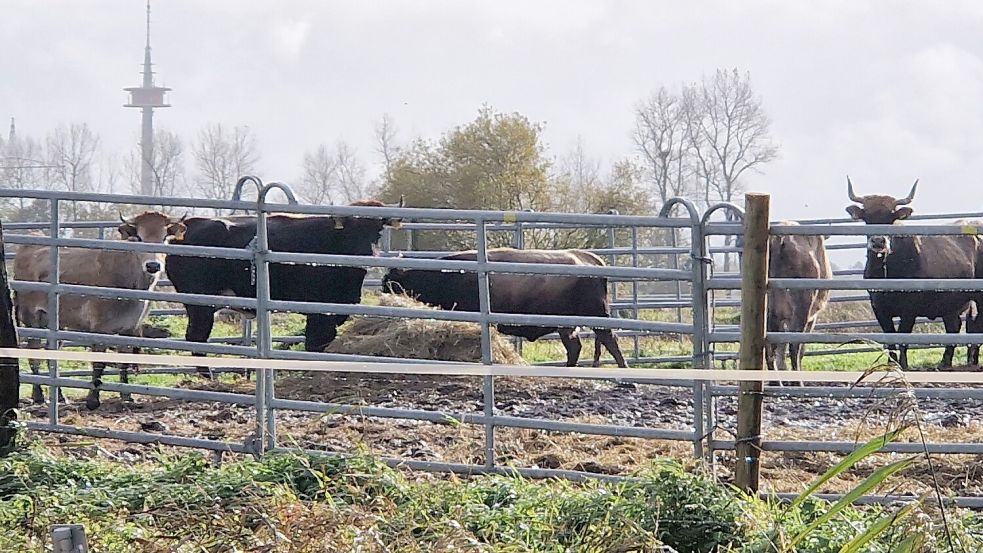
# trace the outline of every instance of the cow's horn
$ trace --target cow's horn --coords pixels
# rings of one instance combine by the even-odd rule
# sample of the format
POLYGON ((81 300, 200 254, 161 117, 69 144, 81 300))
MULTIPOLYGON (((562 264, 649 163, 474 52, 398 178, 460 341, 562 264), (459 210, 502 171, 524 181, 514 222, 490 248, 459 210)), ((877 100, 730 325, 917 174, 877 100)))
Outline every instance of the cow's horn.
POLYGON ((131 224, 123 215, 121 211, 119 213, 119 217, 122 223, 127 224, 131 224))
POLYGON ((176 222, 182 223, 186 220, 189 214, 189 212, 185 212, 185 214, 176 222))
POLYGON ((405 199, 403 194, 401 194, 400 199, 398 206, 399 208, 403 208, 404 206, 404 201, 405 199))
POLYGON ((863 203, 863 198, 856 196, 856 195, 853 189, 852 182, 849 176, 847 176, 848 186, 848 191, 849 199, 854 202, 859 203, 863 203))
POLYGON ((915 194, 919 179, 916 179, 907 197, 900 199, 896 201, 896 205, 906 205, 911 203, 915 194))

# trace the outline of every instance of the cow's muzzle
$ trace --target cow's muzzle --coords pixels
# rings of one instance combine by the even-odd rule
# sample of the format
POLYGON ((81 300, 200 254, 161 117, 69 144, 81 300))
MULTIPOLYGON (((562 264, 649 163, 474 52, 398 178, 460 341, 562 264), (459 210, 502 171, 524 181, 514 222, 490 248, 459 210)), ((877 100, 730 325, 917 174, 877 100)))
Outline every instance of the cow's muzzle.
POLYGON ((890 238, 887 236, 871 236, 868 240, 868 250, 872 253, 879 257, 883 257, 891 253, 891 247, 890 238))
POLYGON ((152 275, 156 274, 160 272, 162 268, 162 264, 158 261, 152 261, 146 261, 144 264, 144 268, 147 273, 152 275))

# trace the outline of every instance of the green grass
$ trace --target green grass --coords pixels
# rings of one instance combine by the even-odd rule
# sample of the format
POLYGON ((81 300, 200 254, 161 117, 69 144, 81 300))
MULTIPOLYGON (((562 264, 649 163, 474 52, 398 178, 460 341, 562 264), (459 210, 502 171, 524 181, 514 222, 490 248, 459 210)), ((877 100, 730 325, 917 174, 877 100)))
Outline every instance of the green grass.
MULTIPOLYGON (((244 459, 213 467, 202 454, 160 455, 155 461, 131 465, 51 450, 33 442, 0 463, 0 551, 41 551, 51 524, 72 522, 84 525, 93 552, 158 551, 402 551, 604 552, 653 551, 663 543, 682 553, 765 553, 768 536, 794 535, 817 523, 795 550, 804 553, 833 553, 880 517, 883 510, 844 508, 828 521, 819 519, 828 512, 828 503, 809 499, 791 509, 781 504, 749 498, 699 472, 688 472, 673 461, 656 461, 628 481, 617 483, 526 480, 516 477, 413 479, 369 456, 333 458, 288 454, 269 454, 260 461, 244 459)), ((875 538, 866 551, 885 552, 903 538, 908 527, 901 525, 875 538)), ((963 513, 951 515, 962 544, 971 544, 965 530, 981 525, 978 518, 963 513)), ((918 530, 939 535, 939 525, 923 515, 918 530)))

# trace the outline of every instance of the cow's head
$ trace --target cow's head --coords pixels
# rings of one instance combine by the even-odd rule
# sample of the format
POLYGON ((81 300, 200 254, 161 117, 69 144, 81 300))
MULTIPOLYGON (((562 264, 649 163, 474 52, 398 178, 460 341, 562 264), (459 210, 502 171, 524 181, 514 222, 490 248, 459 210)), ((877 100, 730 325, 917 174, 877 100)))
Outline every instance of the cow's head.
MULTIPOLYGON (((918 180, 916 179, 909 193, 905 198, 897 199, 891 196, 883 195, 875 195, 857 196, 854 191, 848 176, 848 193, 850 200, 860 205, 849 205, 846 210, 854 220, 861 220, 868 224, 894 224, 910 216, 913 211, 908 205, 912 201, 917 188, 918 180)), ((869 236, 867 245, 869 252, 879 258, 886 256, 891 253, 891 240, 889 236, 869 236)))
MULTIPOLYGON (((339 246, 344 251, 338 253, 347 253, 359 255, 374 253, 374 245, 380 240, 384 226, 399 229, 401 218, 389 217, 352 216, 332 216, 334 230, 345 237, 340 242, 339 246)), ((353 202, 349 205, 359 207, 378 207, 403 208, 402 196, 398 204, 388 205, 376 200, 361 200, 353 202)))
POLYGON ((153 243, 162 243, 169 237, 181 238, 186 230, 184 223, 187 214, 179 219, 175 219, 157 211, 148 211, 126 219, 120 212, 121 225, 117 228, 123 240, 153 243))
POLYGON ((416 299, 431 299, 427 293, 434 285, 431 272, 418 270, 398 268, 391 268, 384 276, 382 280, 382 290, 384 293, 399 294, 403 294, 416 299), (427 295, 427 298, 420 298, 421 294, 427 295))
POLYGON ((851 205, 846 208, 847 213, 855 220, 861 220, 869 224, 893 224, 912 215, 913 209, 906 206, 912 202, 919 181, 916 179, 907 197, 899 199, 885 195, 875 195, 857 196, 854 192, 851 180, 847 176, 848 186, 848 194, 851 201, 863 206, 851 205))

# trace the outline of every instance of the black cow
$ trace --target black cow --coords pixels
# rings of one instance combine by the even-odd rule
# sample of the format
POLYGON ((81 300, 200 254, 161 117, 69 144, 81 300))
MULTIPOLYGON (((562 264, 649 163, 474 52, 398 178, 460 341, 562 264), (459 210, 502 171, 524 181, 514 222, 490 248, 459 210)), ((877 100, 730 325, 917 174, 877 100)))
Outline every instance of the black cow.
MULTIPOLYGON (((490 311, 501 313, 606 317, 610 316, 607 291, 607 279, 602 277, 546 275, 490 274, 490 311)), ((446 309, 475 312, 479 311, 479 299, 476 273, 456 271, 391 269, 383 278, 383 290, 392 293, 405 293, 426 303, 446 309)), ((603 266, 604 262, 594 254, 578 250, 518 250, 510 248, 488 249, 488 261, 501 262, 603 266)), ((564 328, 522 325, 497 325, 500 332, 533 341, 554 331, 558 332, 567 353, 567 366, 576 366, 582 346, 573 326, 564 328)), ((628 367, 611 329, 594 329, 595 335, 594 365, 598 367, 602 344, 608 349, 620 367, 628 367)), ((466 251, 445 256, 439 259, 474 261, 478 258, 475 251, 466 251)))
MULTIPOLYGON (((269 245, 271 251, 371 256, 375 254, 375 246, 385 225, 398 226, 398 220, 388 218, 335 216, 304 217, 283 215, 272 215, 267 218, 269 245)), ((270 263, 270 297, 274 300, 356 304, 360 302, 362 286, 366 270, 359 267, 319 266, 300 264, 270 263)), ((165 264, 167 275, 177 291, 183 293, 256 297, 256 292, 251 261, 168 255, 165 264)), ((256 236, 256 217, 232 217, 227 219, 213 218, 191 218, 184 221, 186 228, 183 238, 173 240, 173 244, 233 248, 247 248, 256 236)), ((308 314, 305 332, 305 350, 322 351, 336 336, 336 327, 347 320, 348 315, 308 314)), ((217 307, 185 304, 189 320, 185 340, 205 343, 211 334, 217 307)), ((353 206, 384 206, 379 201, 356 201, 353 206)))
MULTIPOLYGON (((864 279, 903 279, 907 278, 938 279, 980 278, 983 266, 980 262, 981 242, 976 235, 957 235, 953 236, 870 236, 867 245, 867 259, 864 271, 864 279)), ((911 333, 917 317, 925 317, 932 320, 941 318, 948 334, 958 334, 962 323, 961 318, 980 294, 976 292, 952 291, 926 291, 922 292, 870 292, 870 302, 876 318, 885 333, 911 333), (899 318, 898 327, 894 326, 894 316, 899 318)), ((896 224, 910 216, 913 210, 907 206, 912 200, 917 187, 917 179, 907 197, 900 199, 882 195, 856 196, 848 177, 848 192, 850 200, 863 206, 851 205, 846 208, 851 217, 869 224, 896 224)), ((898 361, 902 369, 908 369, 907 346, 900 345, 900 360, 894 353, 894 346, 890 346, 891 358, 898 361)), ((946 347, 940 367, 952 367, 955 346, 946 347)), ((970 347, 969 358, 971 363, 979 347, 970 347)))

